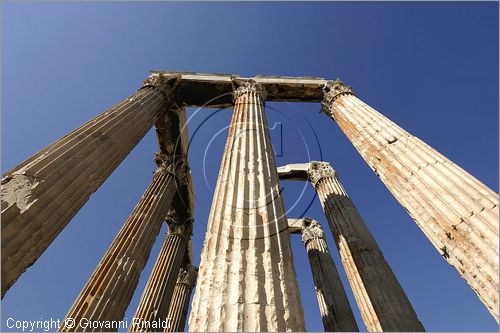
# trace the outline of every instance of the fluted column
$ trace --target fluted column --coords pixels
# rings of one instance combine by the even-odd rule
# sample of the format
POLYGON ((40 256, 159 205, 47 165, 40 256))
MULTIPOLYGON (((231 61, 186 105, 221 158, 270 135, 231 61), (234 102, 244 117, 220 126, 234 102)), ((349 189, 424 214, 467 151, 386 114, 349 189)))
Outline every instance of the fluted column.
POLYGON ((329 252, 324 232, 322 226, 317 221, 313 221, 308 225, 304 225, 302 229, 302 240, 306 248, 310 264, 315 285, 316 294, 325 331, 328 332, 355 332, 359 331, 350 305, 339 275, 334 262, 329 252))
POLYGON ((162 222, 167 214, 177 187, 176 183, 177 179, 185 179, 185 171, 183 160, 166 159, 164 155, 157 155, 158 170, 154 173, 152 181, 105 254, 66 316, 66 318, 72 318, 76 324, 72 327, 64 325, 59 329, 63 331, 72 331, 111 330, 107 328, 86 328, 79 325, 82 319, 92 321, 118 321, 123 318, 138 282, 140 274, 146 263, 155 240, 160 230, 162 222))
POLYGON ((152 322, 163 322, 166 320, 172 296, 178 275, 186 253, 189 239, 192 233, 192 220, 184 221, 180 221, 175 212, 171 211, 167 217, 168 230, 163 244, 153 269, 146 285, 134 317, 134 322, 129 327, 129 331, 135 332, 144 331, 142 332, 163 331, 164 327, 153 326, 152 322))
POLYGON ((367 327, 368 331, 423 331, 424 327, 420 322, 411 304, 393 272, 352 202, 333 170, 327 162, 311 162, 309 172, 308 170, 310 180, 317 193, 327 218, 337 246, 350 284, 364 322, 367 327))
POLYGON ((499 251, 499 199, 498 195, 474 177, 416 137, 412 135, 354 96, 350 87, 345 87, 341 81, 332 81, 325 86, 324 111, 334 119, 361 155, 400 203, 408 212, 439 252, 459 273, 470 285, 498 322, 499 316, 499 269, 498 265, 499 251))
POLYGON ((197 268, 189 264, 180 270, 170 303, 169 311, 167 316, 169 324, 164 331, 167 332, 180 332, 184 331, 191 293, 195 285, 197 276, 197 268))
POLYGON ((3 176, 1 194, 2 297, 9 288, 27 268, 35 262, 78 211, 149 130, 171 103, 176 82, 176 77, 155 76, 147 79, 144 85, 139 91, 37 153, 3 176))
POLYGON ((280 191, 275 161, 264 110, 264 93, 259 85, 248 80, 234 91, 234 110, 209 218, 199 271, 199 278, 193 302, 189 323, 189 331, 301 331, 305 330, 302 310, 287 227, 287 220, 280 191))

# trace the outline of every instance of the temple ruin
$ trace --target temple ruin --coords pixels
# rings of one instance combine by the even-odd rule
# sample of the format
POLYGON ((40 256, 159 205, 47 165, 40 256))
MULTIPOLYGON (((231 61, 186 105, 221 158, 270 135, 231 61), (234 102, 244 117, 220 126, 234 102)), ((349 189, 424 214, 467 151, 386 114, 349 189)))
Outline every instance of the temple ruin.
POLYGON ((425 331, 398 280, 330 163, 326 161, 303 161, 283 166, 276 165, 264 108, 266 101, 279 101, 320 103, 321 110, 339 127, 369 166, 408 213, 439 253, 467 282, 494 318, 499 321, 499 196, 484 184, 422 141, 409 133, 365 103, 342 81, 308 77, 259 76, 246 78, 235 75, 153 71, 138 91, 24 161, 3 176, 1 202, 2 298, 23 272, 33 265, 80 209, 152 127, 156 128, 159 149, 153 156, 157 168, 149 185, 69 310, 65 318, 74 318, 74 326, 64 322, 60 331, 89 331, 78 324, 80 319, 118 321, 124 317, 152 248, 164 222, 168 225, 161 249, 133 317, 141 320, 128 327, 129 331, 182 331, 188 321, 190 331, 305 331, 305 324, 290 241, 291 237, 300 237, 308 256, 317 300, 325 331, 359 331, 343 284, 324 235, 330 231, 367 331, 425 331), (208 220, 199 268, 193 266, 192 238, 194 218, 194 191, 188 156, 187 107, 234 108, 208 220), (287 217, 279 185, 281 180, 309 182, 321 203, 328 225, 322 225, 312 217, 297 218, 287 217), (168 322, 168 327, 153 327, 151 323, 168 322))

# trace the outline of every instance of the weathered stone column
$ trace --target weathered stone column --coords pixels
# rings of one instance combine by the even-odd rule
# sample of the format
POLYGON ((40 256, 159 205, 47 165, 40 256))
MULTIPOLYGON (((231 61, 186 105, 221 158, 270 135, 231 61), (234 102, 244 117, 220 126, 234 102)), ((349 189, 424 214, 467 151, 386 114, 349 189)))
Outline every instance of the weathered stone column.
POLYGON ((197 273, 197 268, 189 264, 180 270, 171 300, 168 315, 167 315, 169 326, 166 327, 165 332, 179 332, 184 331, 191 293, 196 283, 197 273))
POLYGON ((189 331, 301 331, 305 329, 302 310, 287 227, 287 220, 280 191, 275 161, 264 110, 264 92, 255 82, 247 81, 234 91, 234 110, 208 223, 199 271, 199 280, 194 297, 189 323, 189 331))
POLYGON ((334 262, 329 252, 324 232, 322 227, 317 221, 313 221, 308 225, 304 225, 302 229, 302 240, 306 248, 312 272, 317 297, 324 328, 326 332, 355 332, 359 331, 358 327, 356 322, 344 288, 334 262))
POLYGON ((498 322, 499 316, 498 296, 499 292, 499 220, 498 195, 474 177, 416 137, 407 132, 366 104, 354 96, 350 87, 345 87, 341 81, 331 81, 325 87, 323 110, 334 119, 364 159, 415 221, 443 257, 458 270, 459 274, 467 281, 498 322))
POLYGON ((137 285, 140 274, 146 263, 155 240, 160 230, 162 222, 167 214, 177 187, 176 183, 177 179, 184 179, 186 171, 183 160, 166 159, 164 155, 158 154, 157 159, 158 167, 153 176, 153 180, 103 257, 66 316, 66 318, 73 318, 76 324, 72 327, 64 325, 59 329, 63 331, 93 331, 100 330, 113 331, 117 328, 86 328, 79 325, 83 317, 89 321, 117 321, 122 320, 137 285))
POLYGON ((151 327, 153 323, 164 322, 167 316, 172 296, 178 275, 186 254, 188 242, 192 234, 192 220, 184 221, 179 221, 178 217, 172 210, 166 218, 168 229, 164 242, 143 293, 134 317, 137 321, 132 323, 129 327, 129 331, 134 332, 161 332, 165 328, 157 326, 151 327))
POLYGON ((411 304, 379 248, 342 185, 336 176, 335 172, 327 162, 311 162, 309 172, 310 180, 317 193, 326 215, 343 263, 348 278, 363 319, 369 331, 423 331, 424 327, 420 322, 411 304))
POLYGON ((144 86, 136 93, 34 155, 10 171, 2 177, 1 204, 2 283, 1 290, 2 296, 24 271, 35 262, 78 211, 148 131, 163 113, 169 108, 177 78, 171 77, 155 76, 147 79, 144 86))

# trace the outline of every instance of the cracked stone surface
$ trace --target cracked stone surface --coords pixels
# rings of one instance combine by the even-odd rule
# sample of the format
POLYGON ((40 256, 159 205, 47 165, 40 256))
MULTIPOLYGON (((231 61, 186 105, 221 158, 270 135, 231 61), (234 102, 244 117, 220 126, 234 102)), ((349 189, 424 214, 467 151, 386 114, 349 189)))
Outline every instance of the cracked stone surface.
POLYGON ((350 284, 364 322, 369 332, 386 331, 424 331, 424 327, 419 320, 410 302, 389 265, 334 171, 328 162, 311 162, 309 171, 311 183, 315 188, 328 221, 350 284))
POLYGON ((456 268, 459 273, 469 284, 496 320, 499 321, 499 260, 499 196, 480 181, 425 143, 400 127, 353 95, 350 87, 345 87, 341 81, 331 81, 325 87, 323 109, 339 126, 366 162, 415 221, 420 228, 447 262, 456 268))
POLYGON ((209 218, 199 271, 199 281, 196 288, 189 323, 189 331, 305 331, 303 312, 294 267, 284 206, 280 193, 276 166, 264 110, 264 93, 259 85, 249 81, 233 83, 237 86, 234 92, 235 103, 234 110, 209 218))
MULTIPOLYGON (((328 81, 319 78, 257 77, 253 81, 232 75, 154 72, 139 91, 32 156, 5 174, 2 179, 1 198, 2 230, 2 297, 23 272, 36 261, 78 211, 156 122, 161 153, 168 155, 175 154, 178 133, 169 125, 180 121, 171 107, 174 100, 181 105, 201 105, 206 99, 234 89, 234 101, 228 93, 205 106, 218 107, 236 104, 209 220, 200 269, 201 281, 197 287, 190 323, 190 330, 235 331, 291 331, 304 330, 303 316, 288 235, 287 225, 263 106, 266 98, 278 101, 323 101, 323 110, 336 122, 371 168, 410 215, 439 252, 467 281, 498 322, 499 258, 499 218, 498 195, 464 170, 354 96, 351 88, 338 81, 328 81)), ((299 165, 283 171, 284 179, 298 179, 306 175, 318 192, 368 330, 424 330, 405 294, 333 170, 327 165, 312 163, 299 165)), ((101 261, 68 315, 104 320, 121 319, 146 261, 163 214, 169 209, 175 181, 159 179, 161 173, 173 177, 172 172, 162 168, 101 261)), ((188 292, 176 294, 178 284, 172 289, 175 274, 170 273, 166 289, 158 288, 158 295, 148 295, 147 313, 160 311, 155 298, 161 294, 167 297, 180 297, 173 309, 183 312, 188 292)), ((170 272, 176 272, 179 263, 173 259, 170 272)), ((172 242, 172 249, 182 249, 180 243, 172 242)), ((191 184, 182 191, 192 191, 191 184)), ((161 305, 161 313, 168 307, 161 305)))
MULTIPOLYGON (((137 309, 133 318, 139 318, 144 322, 161 321, 166 320, 173 295, 180 268, 184 261, 187 250, 188 242, 192 233, 192 220, 180 221, 178 216, 171 211, 167 217, 168 230, 161 249, 147 283, 143 292, 137 309)), ((129 325, 129 331, 133 332, 146 331, 150 331, 150 327, 139 325, 129 325)))
POLYGON ((324 232, 320 223, 314 220, 308 225, 304 225, 302 229, 302 240, 306 248, 315 286, 316 294, 325 331, 326 332, 355 332, 359 331, 357 324, 339 275, 334 262, 329 252, 324 232))
POLYGON ((171 97, 172 81, 158 78, 153 81, 146 81, 145 86, 131 97, 117 104, 59 140, 40 151, 10 171, 2 177, 1 208, 2 222, 1 226, 2 266, 2 296, 27 268, 35 262, 64 228, 78 211, 142 138, 167 108, 171 97))
POLYGON ((160 231, 164 219, 170 207, 177 188, 175 176, 169 172, 167 167, 160 165, 154 174, 152 181, 99 263, 97 267, 85 285, 65 318, 73 318, 77 324, 73 327, 61 326, 60 331, 76 331, 99 330, 99 328, 88 327, 84 328, 79 325, 81 318, 85 318, 91 321, 118 321, 123 319, 126 310, 137 286, 140 275, 147 261, 157 235, 160 231))
POLYGON ((168 315, 170 326, 165 329, 165 332, 180 332, 184 330, 189 306, 189 300, 193 289, 196 283, 198 269, 191 265, 189 263, 180 269, 170 304, 168 315))

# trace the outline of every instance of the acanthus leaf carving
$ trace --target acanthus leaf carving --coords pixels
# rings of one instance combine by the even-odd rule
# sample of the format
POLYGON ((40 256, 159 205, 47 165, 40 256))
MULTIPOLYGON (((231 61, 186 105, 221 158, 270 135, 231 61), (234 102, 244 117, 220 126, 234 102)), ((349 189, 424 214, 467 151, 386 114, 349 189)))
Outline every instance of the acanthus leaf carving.
POLYGON ((309 165, 308 173, 309 179, 313 187, 316 188, 319 182, 323 179, 329 177, 335 177, 336 172, 335 171, 330 165, 330 163, 321 161, 312 161, 309 165))
POLYGON ((308 226, 303 227, 302 232, 302 242, 307 245, 308 242, 314 239, 321 239, 326 241, 326 239, 324 231, 320 223, 316 221, 312 221, 308 226))
POLYGON ((170 210, 165 219, 168 226, 168 230, 167 235, 178 235, 183 237, 187 239, 191 237, 193 232, 193 219, 191 218, 181 222, 178 216, 173 210, 170 210))
POLYGON ((341 96, 346 95, 355 95, 351 86, 347 86, 339 79, 331 81, 327 81, 323 88, 323 100, 321 103, 322 106, 321 111, 329 114, 332 106, 335 101, 341 96))
POLYGON ((177 281, 178 284, 187 284, 190 288, 194 287, 196 282, 197 278, 198 269, 194 266, 190 264, 186 264, 188 265, 183 266, 180 270, 177 281))
POLYGON ((252 79, 245 80, 233 78, 232 80, 233 86, 233 101, 235 102, 242 96, 248 93, 255 93, 259 95, 261 101, 265 102, 267 95, 266 91, 261 84, 252 79))
POLYGON ((163 93, 168 100, 172 100, 174 96, 174 90, 181 78, 181 74, 173 75, 166 75, 159 73, 161 74, 151 75, 145 80, 144 79, 143 86, 139 89, 143 89, 147 87, 152 87, 163 93))
POLYGON ((169 155, 162 153, 155 153, 154 160, 158 167, 156 172, 160 172, 169 173, 175 176, 178 186, 184 186, 189 182, 189 178, 190 170, 187 164, 187 157, 183 154, 173 155, 169 155))

